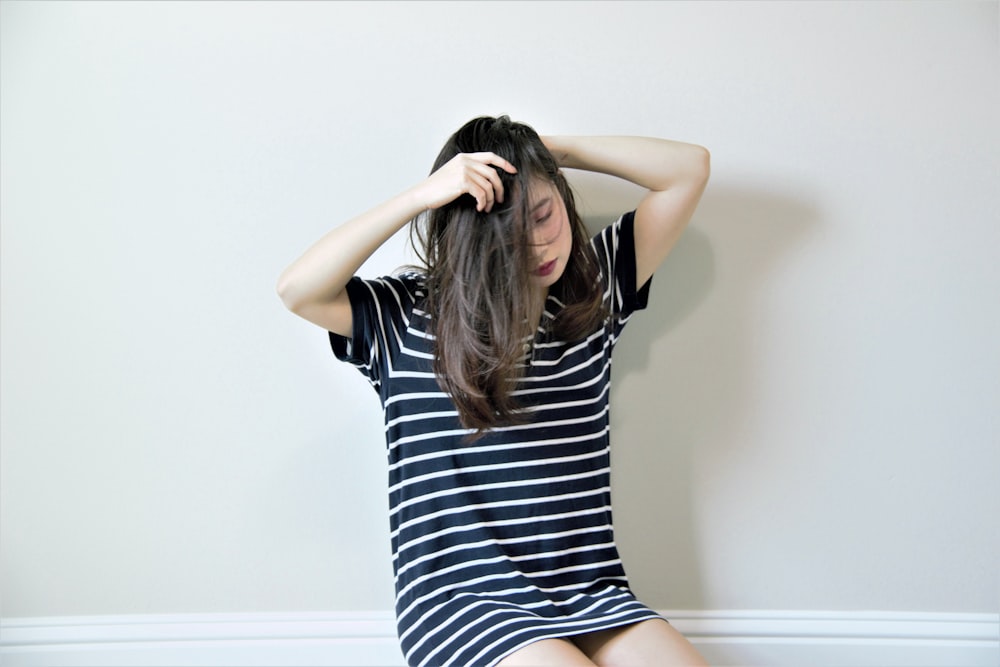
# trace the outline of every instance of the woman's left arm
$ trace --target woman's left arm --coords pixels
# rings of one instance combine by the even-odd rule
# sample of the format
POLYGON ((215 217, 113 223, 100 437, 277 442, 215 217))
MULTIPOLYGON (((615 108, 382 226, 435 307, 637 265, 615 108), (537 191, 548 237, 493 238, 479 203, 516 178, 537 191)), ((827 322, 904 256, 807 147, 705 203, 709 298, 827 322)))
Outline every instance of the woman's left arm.
POLYGON ((707 183, 710 171, 710 153, 701 146, 658 138, 618 136, 543 136, 542 140, 562 167, 599 172, 625 179, 649 190, 636 209, 635 234, 637 286, 645 284, 673 247, 691 218, 707 183))

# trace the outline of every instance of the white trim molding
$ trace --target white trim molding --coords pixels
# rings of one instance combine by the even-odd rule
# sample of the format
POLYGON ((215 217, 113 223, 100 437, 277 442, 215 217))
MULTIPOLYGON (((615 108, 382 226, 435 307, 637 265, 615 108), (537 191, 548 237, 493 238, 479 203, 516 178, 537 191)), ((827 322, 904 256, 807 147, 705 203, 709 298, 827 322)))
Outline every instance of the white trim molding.
POLYGON ((882 612, 771 611, 750 611, 662 612, 680 631, 685 634, 713 664, 718 666, 783 667, 1000 667, 1000 614, 882 612))
MULTIPOLYGON (((0 619, 0 662, 6 667, 176 667, 180 666, 285 667, 393 667, 405 665, 397 643, 392 612, 360 612, 150 615, 24 618, 0 619)), ((673 611, 661 612, 718 667, 997 667, 1000 663, 1000 614, 791 611, 673 611)))

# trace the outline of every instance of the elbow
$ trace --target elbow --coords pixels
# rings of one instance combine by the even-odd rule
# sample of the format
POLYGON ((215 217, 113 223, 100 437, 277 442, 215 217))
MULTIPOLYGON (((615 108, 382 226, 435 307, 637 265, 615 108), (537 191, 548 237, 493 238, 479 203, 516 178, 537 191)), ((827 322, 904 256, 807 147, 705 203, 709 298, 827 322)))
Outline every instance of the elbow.
POLYGON ((279 278, 276 285, 276 293, 283 304, 290 312, 297 313, 300 306, 301 300, 297 295, 294 281, 288 274, 286 270, 279 278))
POLYGON ((694 174, 698 181, 703 185, 707 183, 709 179, 711 171, 711 158, 710 151, 706 148, 702 146, 694 146, 694 155, 692 161, 694 174))
POLYGON ((673 154, 669 162, 664 164, 664 183, 659 187, 650 188, 656 190, 666 190, 679 187, 688 190, 703 191, 709 179, 711 168, 711 156, 709 150, 702 146, 694 144, 682 144, 681 149, 673 154))

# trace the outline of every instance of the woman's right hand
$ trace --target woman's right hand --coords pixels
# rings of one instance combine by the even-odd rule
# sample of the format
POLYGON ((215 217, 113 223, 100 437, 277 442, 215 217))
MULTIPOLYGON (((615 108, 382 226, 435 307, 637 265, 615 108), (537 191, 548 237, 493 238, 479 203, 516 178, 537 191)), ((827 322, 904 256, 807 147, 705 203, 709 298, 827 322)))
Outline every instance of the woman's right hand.
POLYGON ((491 152, 459 153, 433 173, 419 186, 422 199, 425 201, 427 210, 439 208, 455 200, 464 194, 470 194, 476 201, 476 211, 489 212, 496 203, 502 203, 504 199, 504 190, 497 167, 511 174, 516 173, 516 168, 505 159, 491 152))
POLYGON ((504 193, 498 169, 516 174, 515 166, 493 153, 458 154, 420 183, 328 232, 283 272, 278 282, 278 292, 285 305, 294 313, 328 330, 348 337, 353 334, 353 312, 345 287, 350 279, 380 246, 423 210, 441 207, 465 194, 475 197, 478 211, 490 211, 496 202, 503 202, 504 193))

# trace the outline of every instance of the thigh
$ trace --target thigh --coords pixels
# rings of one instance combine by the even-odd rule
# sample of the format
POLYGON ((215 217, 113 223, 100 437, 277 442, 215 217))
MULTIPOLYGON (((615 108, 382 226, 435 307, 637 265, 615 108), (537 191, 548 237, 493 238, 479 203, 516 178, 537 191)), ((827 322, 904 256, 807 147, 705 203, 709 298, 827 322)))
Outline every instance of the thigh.
POLYGON ((531 643, 514 652, 499 662, 496 667, 594 667, 594 663, 575 645, 569 641, 561 639, 546 639, 531 643))
POLYGON ((574 641, 589 658, 599 666, 660 667, 707 667, 708 663, 683 635, 667 622, 653 619, 622 627, 574 637, 574 641))

